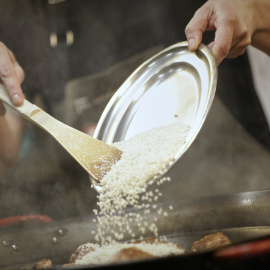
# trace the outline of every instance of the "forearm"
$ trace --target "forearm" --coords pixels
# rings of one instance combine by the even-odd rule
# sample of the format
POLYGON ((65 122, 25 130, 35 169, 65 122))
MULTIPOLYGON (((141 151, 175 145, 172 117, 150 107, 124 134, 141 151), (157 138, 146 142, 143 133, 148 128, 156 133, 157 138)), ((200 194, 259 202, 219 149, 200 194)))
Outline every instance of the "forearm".
POLYGON ((19 117, 13 115, 8 112, 4 117, 0 117, 0 178, 11 168, 15 161, 19 151, 21 143, 24 127, 24 121, 19 117))
MULTIPOLYGON (((13 164, 16 159, 20 146, 24 125, 22 120, 19 116, 13 115, 9 112, 6 113, 6 110, 2 102, 0 100, 0 178, 4 175, 13 164)), ((12 103, 16 106, 20 106, 23 102, 24 95, 21 88, 21 84, 24 79, 24 72, 23 70, 17 61, 13 53, 7 48, 5 44, 0 41, 0 83, 4 85, 6 89, 12 103)))
POLYGON ((270 56, 270 14, 270 0, 253 0, 253 7, 256 12, 254 17, 255 25, 256 23, 256 28, 252 36, 251 41, 251 45, 264 52, 270 56))

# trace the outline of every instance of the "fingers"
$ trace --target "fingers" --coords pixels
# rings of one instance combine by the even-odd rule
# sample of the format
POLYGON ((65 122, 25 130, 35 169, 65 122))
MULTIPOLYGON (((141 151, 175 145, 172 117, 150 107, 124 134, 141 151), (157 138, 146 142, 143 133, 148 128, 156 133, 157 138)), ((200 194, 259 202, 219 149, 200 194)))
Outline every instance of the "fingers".
POLYGON ((22 68, 17 61, 13 53, 11 52, 13 51, 8 50, 9 56, 10 54, 10 59, 11 59, 14 66, 14 69, 17 76, 18 80, 20 84, 22 83, 25 77, 25 76, 24 72, 22 68))
POLYGON ((230 52, 228 53, 226 57, 229 58, 235 58, 239 56, 244 54, 248 45, 247 44, 246 40, 242 40, 244 41, 241 41, 231 48, 230 52))
POLYGON ((208 0, 195 14, 187 26, 185 31, 189 44, 189 50, 194 51, 197 49, 202 40, 202 36, 205 31, 215 31, 215 36, 214 41, 207 45, 212 50, 218 65, 220 64, 225 57, 230 58, 234 58, 244 53, 247 46, 251 44, 251 39, 255 28, 253 20, 254 16, 254 12, 250 5, 250 1, 230 0, 208 0))
POLYGON ((214 10, 214 6, 211 6, 211 2, 207 2, 206 4, 199 9, 197 11, 187 26, 185 30, 186 35, 189 45, 189 51, 195 51, 201 43, 203 34, 207 30, 216 30, 214 42, 211 43, 207 46, 212 49, 218 64, 226 57, 230 50, 232 43, 233 36, 234 32, 234 20, 228 16, 228 11, 227 13, 224 9, 223 14, 214 10))
POLYGON ((212 45, 211 43, 213 53, 216 59, 218 65, 220 64, 225 57, 229 54, 232 44, 233 37, 235 28, 235 25, 233 20, 228 19, 224 16, 225 17, 218 18, 218 19, 215 24, 216 30, 214 43, 212 45))
POLYGON ((23 100, 23 95, 22 90, 20 85, 24 78, 24 73, 22 69, 17 62, 13 54, 4 44, 0 42, 0 79, 7 89, 10 98, 14 105, 18 106, 22 104, 23 100))
POLYGON ((210 10, 208 10, 208 5, 206 2, 206 4, 196 11, 196 12, 186 27, 185 32, 187 39, 190 52, 191 51, 195 51, 199 46, 202 40, 203 33, 207 30, 210 17, 210 10))
POLYGON ((239 56, 243 54, 246 50, 247 46, 251 44, 251 34, 246 25, 242 20, 235 15, 227 16, 224 15, 222 19, 220 15, 220 17, 217 21, 215 25, 217 30, 216 31, 214 43, 212 45, 208 45, 212 50, 216 58, 218 64, 220 64, 222 60, 226 57, 227 58, 234 58, 239 56))

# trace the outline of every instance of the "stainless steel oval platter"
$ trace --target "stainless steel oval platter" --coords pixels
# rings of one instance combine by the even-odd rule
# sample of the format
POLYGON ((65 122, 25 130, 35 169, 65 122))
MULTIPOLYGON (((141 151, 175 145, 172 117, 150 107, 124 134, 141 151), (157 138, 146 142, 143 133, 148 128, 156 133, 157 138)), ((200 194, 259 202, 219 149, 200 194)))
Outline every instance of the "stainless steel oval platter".
MULTIPOLYGON (((109 144, 115 142, 127 140, 139 133, 143 132, 152 128, 171 124, 180 119, 183 123, 189 125, 191 128, 186 140, 186 144, 182 148, 178 150, 173 163, 168 166, 168 170, 172 167, 191 145, 201 128, 209 111, 213 101, 215 93, 217 81, 217 67, 214 55, 208 47, 202 44, 196 52, 189 52, 187 42, 180 42, 165 49, 151 58, 140 66, 133 72, 116 92, 107 105, 99 121, 95 132, 94 137, 109 144)), ((100 187, 97 182, 92 180, 95 187, 98 191, 100 187)))

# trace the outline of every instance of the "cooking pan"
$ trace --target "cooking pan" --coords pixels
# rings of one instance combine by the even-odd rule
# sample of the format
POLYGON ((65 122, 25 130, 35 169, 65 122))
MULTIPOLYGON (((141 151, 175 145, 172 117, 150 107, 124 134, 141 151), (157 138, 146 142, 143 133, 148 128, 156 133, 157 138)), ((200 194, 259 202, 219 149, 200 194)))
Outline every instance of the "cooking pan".
MULTIPOLYGON (((155 212, 143 216, 144 220, 151 222, 157 216, 160 235, 166 235, 169 240, 177 243, 186 249, 190 248, 193 242, 211 233, 220 231, 226 234, 237 247, 242 244, 253 244, 247 253, 243 252, 241 248, 235 251, 236 256, 232 256, 230 252, 221 254, 214 251, 207 251, 196 254, 189 254, 129 263, 91 267, 87 266, 81 266, 75 269, 105 269, 124 268, 131 269, 141 267, 152 267, 165 265, 171 269, 206 269, 213 269, 218 265, 221 270, 225 265, 229 269, 235 267, 239 270, 243 264, 249 270, 253 262, 261 265, 270 261, 264 254, 270 252, 270 246, 268 236, 270 237, 270 190, 265 191, 247 192, 215 196, 193 200, 162 203, 157 206, 167 210, 169 214, 166 218, 160 216, 155 212), (264 243, 264 249, 260 249, 259 244, 264 243), (171 206, 173 206, 173 210, 168 210, 171 206)), ((45 224, 22 224, 1 229, 0 264, 0 269, 16 269, 27 264, 36 262, 44 258, 50 258, 54 265, 53 269, 63 269, 62 264, 68 263, 70 257, 79 245, 89 241, 95 242, 94 237, 91 231, 95 229, 94 216, 90 216, 50 222, 45 224)), ((151 232, 146 232, 145 236, 151 236, 151 232)), ((136 223, 133 229, 137 231, 136 223)), ((126 211, 135 211, 133 208, 126 211)), ((249 249, 244 246, 244 251, 249 249)))

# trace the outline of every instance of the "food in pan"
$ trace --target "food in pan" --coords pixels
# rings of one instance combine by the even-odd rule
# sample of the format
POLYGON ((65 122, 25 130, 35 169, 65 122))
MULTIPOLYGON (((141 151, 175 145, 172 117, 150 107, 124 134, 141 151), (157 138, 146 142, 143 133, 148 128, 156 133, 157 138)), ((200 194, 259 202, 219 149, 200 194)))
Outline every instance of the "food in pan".
POLYGON ((70 262, 76 265, 87 265, 91 264, 96 265, 103 264, 107 264, 126 261, 130 261, 144 259, 148 259, 156 257, 162 257, 170 255, 178 255, 184 253, 184 249, 177 244, 162 240, 152 237, 154 238, 147 238, 143 240, 134 242, 122 243, 114 243, 102 246, 96 244, 88 243, 81 245, 71 257, 70 262))
POLYGON ((96 244, 88 243, 80 246, 71 257, 70 262, 71 264, 86 265, 92 264, 96 265, 100 264, 113 263, 128 261, 147 259, 172 255, 180 255, 180 254, 217 249, 232 244, 229 238, 221 232, 217 232, 206 236, 199 240, 194 242, 190 250, 185 250, 179 245, 175 243, 169 242, 166 240, 153 237, 146 238, 142 240, 125 243, 117 243, 100 246, 96 244))
POLYGON ((48 259, 44 259, 36 263, 30 265, 26 265, 26 266, 20 268, 20 270, 30 270, 47 269, 51 269, 53 266, 52 261, 48 259))
POLYGON ((204 251, 210 249, 215 249, 221 247, 226 246, 231 244, 231 241, 227 236, 220 232, 217 233, 208 235, 197 241, 193 243, 192 248, 191 246, 191 251, 195 252, 196 251, 204 251))
MULTIPOLYGON (((166 240, 153 237, 149 237, 142 240, 134 241, 123 243, 117 243, 101 246, 97 244, 89 243, 84 244, 78 247, 76 251, 71 255, 70 262, 64 265, 67 268, 83 265, 95 265, 110 264, 124 262, 130 262, 138 260, 144 260, 173 255, 180 255, 188 253, 193 253, 217 249, 231 244, 231 240, 221 232, 217 232, 206 236, 199 240, 194 242, 189 250, 184 250, 180 245, 166 241, 166 240)), ((45 259, 30 267, 22 269, 28 270, 41 269, 48 269, 52 268, 51 260, 45 259)))

